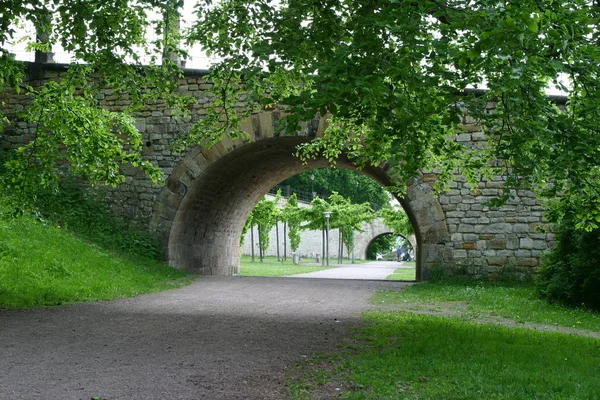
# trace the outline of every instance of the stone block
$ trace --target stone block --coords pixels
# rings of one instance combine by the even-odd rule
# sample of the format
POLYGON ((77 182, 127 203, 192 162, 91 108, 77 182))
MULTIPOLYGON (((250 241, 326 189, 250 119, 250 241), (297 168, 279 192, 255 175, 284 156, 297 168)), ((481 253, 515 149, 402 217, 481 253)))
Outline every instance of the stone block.
POLYGON ((500 256, 498 257, 488 257, 488 265, 498 266, 505 265, 507 262, 507 257, 500 256))
POLYGON ((533 241, 531 238, 525 237, 527 238, 521 238, 520 240, 519 247, 522 249, 532 249, 533 247, 533 241))
POLYGON ((539 260, 536 258, 518 258, 517 261, 518 264, 523 266, 532 267, 537 267, 539 263, 539 260))
POLYGON ((497 240, 493 240, 490 242, 490 246, 492 249, 501 250, 506 249, 506 240, 495 239, 497 240))

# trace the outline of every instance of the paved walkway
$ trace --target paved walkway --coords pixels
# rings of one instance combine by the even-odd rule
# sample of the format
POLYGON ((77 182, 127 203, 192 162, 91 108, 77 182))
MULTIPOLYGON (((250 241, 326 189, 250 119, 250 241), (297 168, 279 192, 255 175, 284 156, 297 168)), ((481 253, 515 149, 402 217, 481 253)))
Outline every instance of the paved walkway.
MULTIPOLYGON (((378 290, 401 290, 407 283, 384 281, 354 281, 275 278, 232 277, 202 277, 188 287, 116 301, 90 303, 66 307, 29 310, 0 310, 0 399, 13 400, 89 400, 94 397, 110 400, 235 400, 286 399, 284 377, 291 367, 315 353, 335 351, 341 340, 349 335, 350 328, 360 325, 360 312, 372 307, 368 299, 378 290)), ((336 393, 332 392, 327 398, 334 398, 336 393)))
POLYGON ((397 268, 414 268, 395 261, 373 261, 363 264, 344 264, 338 267, 326 270, 302 274, 292 275, 289 277, 300 278, 317 278, 340 279, 373 280, 385 280, 387 276, 392 275, 397 268))

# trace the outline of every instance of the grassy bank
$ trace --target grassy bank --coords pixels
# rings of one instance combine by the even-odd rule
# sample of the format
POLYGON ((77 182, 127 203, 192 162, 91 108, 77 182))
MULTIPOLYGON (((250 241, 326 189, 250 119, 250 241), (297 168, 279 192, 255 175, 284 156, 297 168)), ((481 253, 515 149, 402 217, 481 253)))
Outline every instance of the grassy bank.
POLYGON ((113 299, 172 288, 188 283, 191 279, 187 273, 166 266, 153 259, 137 255, 119 256, 96 245, 87 242, 61 227, 48 223, 41 222, 29 216, 25 216, 18 219, 0 220, 0 308, 14 308, 52 306, 84 301, 113 299))
POLYGON ((403 292, 385 291, 376 295, 372 301, 383 308, 363 315, 366 326, 359 329, 351 343, 337 354, 310 361, 294 374, 290 375, 289 386, 293 398, 300 399, 340 397, 352 399, 600 399, 600 338, 546 331, 560 328, 584 335, 600 337, 600 314, 548 304, 535 298, 532 287, 491 285, 477 283, 437 284, 415 284, 403 292))

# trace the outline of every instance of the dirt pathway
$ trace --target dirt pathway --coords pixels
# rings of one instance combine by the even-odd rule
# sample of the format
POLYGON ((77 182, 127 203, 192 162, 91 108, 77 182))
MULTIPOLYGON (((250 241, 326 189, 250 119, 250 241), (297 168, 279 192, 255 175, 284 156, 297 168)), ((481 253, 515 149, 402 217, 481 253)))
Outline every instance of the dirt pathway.
POLYGON ((359 324, 359 313, 370 307, 368 300, 375 290, 401 288, 406 284, 395 282, 351 281, 278 278, 205 277, 182 289, 117 301, 92 303, 61 308, 18 311, 0 311, 0 399, 89 399, 96 397, 106 400, 134 399, 281 399, 285 397, 284 377, 286 370, 302 359, 318 352, 333 350, 350 329, 359 324))

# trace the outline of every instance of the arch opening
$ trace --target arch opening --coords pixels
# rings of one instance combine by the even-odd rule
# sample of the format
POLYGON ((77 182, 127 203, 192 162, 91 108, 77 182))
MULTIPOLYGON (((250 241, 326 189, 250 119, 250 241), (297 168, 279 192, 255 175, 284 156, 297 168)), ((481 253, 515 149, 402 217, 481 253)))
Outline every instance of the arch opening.
MULTIPOLYGON (((256 203, 274 186, 285 179, 306 170, 327 167, 328 163, 323 159, 311 160, 304 165, 295 155, 297 146, 311 138, 310 132, 301 136, 278 136, 273 133, 272 122, 264 123, 265 115, 253 116, 255 123, 247 124, 253 128, 250 140, 229 140, 210 149, 195 149, 186 156, 181 164, 174 169, 155 207, 155 223, 159 231, 168 232, 166 237, 169 264, 174 267, 208 275, 239 275, 240 251, 239 243, 244 224, 256 203), (269 130, 263 127, 270 124, 269 130)), ((427 278, 427 265, 431 262, 432 256, 439 253, 439 244, 447 234, 447 229, 441 208, 428 186, 418 182, 410 184, 406 197, 397 199, 406 212, 414 228, 417 245, 417 280, 427 278)), ((383 186, 393 185, 393 179, 388 175, 386 166, 367 168, 359 172, 370 177, 383 186)), ((337 162, 338 167, 356 170, 354 166, 342 156, 337 162)))

